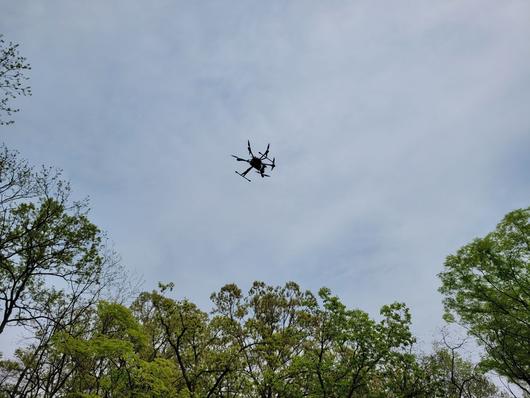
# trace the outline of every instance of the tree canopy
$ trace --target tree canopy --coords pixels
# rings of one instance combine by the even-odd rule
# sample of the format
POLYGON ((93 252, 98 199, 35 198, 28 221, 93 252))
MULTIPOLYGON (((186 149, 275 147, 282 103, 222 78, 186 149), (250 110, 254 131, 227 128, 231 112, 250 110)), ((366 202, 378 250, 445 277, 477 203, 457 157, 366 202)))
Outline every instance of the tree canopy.
POLYGON ((514 210, 507 214, 494 231, 464 246, 454 254, 447 257, 444 270, 440 275, 442 283, 440 290, 443 294, 447 320, 457 322, 464 326, 478 341, 485 349, 487 356, 482 362, 483 366, 498 372, 530 394, 530 208, 514 210))
POLYGON ((275 287, 256 281, 245 295, 236 284, 228 284, 212 295, 213 309, 209 315, 187 300, 176 300, 170 297, 172 285, 161 285, 159 290, 140 293, 129 307, 108 301, 100 301, 72 327, 55 331, 36 361, 35 346, 17 350, 17 359, 0 361, 0 379, 3 383, 5 396, 129 397, 365 397, 490 397, 499 396, 496 388, 473 364, 446 347, 438 348, 431 354, 420 354, 414 347, 415 340, 410 330, 411 318, 408 308, 399 302, 381 308, 381 319, 377 321, 361 310, 348 308, 326 288, 321 289, 317 295, 303 290, 294 282, 275 287))
POLYGON ((33 170, 16 152, 10 151, 4 146, 0 150, 0 335, 8 324, 23 326, 42 326, 44 322, 53 319, 60 307, 72 305, 89 293, 99 289, 105 263, 112 259, 106 253, 101 231, 87 218, 86 203, 71 201, 69 185, 60 178, 60 172, 52 169, 33 170))

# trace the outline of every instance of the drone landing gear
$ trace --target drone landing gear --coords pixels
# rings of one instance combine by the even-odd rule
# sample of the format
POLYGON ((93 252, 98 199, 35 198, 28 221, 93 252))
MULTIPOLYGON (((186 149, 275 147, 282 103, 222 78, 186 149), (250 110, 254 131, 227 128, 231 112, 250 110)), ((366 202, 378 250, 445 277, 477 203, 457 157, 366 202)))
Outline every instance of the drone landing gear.
POLYGON ((234 172, 239 175, 246 180, 250 182, 252 181, 246 177, 243 173, 240 173, 236 171, 234 172))

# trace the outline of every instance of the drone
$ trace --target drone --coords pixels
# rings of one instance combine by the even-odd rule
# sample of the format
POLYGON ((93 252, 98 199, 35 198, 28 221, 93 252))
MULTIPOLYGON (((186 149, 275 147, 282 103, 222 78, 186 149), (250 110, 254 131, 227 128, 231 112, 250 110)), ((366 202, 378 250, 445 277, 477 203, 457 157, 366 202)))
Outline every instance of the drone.
POLYGON ((258 152, 259 157, 254 155, 251 149, 250 143, 251 142, 247 141, 248 145, 248 151, 251 157, 250 159, 241 158, 235 155, 230 155, 238 161, 241 161, 249 163, 250 167, 242 173, 235 171, 235 173, 239 175, 245 179, 250 182, 251 180, 246 177, 247 173, 254 168, 258 174, 260 174, 262 178, 265 177, 269 177, 271 176, 265 173, 266 167, 270 167, 272 172, 275 166, 275 157, 271 160, 268 156, 270 144, 268 144, 265 153, 258 152), (267 164, 265 161, 271 162, 267 164))

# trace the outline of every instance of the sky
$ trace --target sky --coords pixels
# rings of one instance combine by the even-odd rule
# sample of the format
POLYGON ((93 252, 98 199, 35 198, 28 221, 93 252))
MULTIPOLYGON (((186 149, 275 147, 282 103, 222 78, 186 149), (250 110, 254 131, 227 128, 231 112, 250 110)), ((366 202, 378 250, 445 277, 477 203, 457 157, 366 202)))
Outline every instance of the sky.
MULTIPOLYGON (((0 140, 33 163, 60 167, 72 184, 74 199, 90 198, 91 220, 107 232, 130 275, 142 277, 144 290, 153 290, 159 281, 175 283, 174 298, 188 298, 205 310, 210 309, 209 295, 227 283, 237 283, 245 292, 255 279, 279 286, 291 280, 314 292, 326 285, 350 307, 359 308, 376 317, 381 306, 399 300, 411 308, 414 332, 426 348, 443 325, 438 273, 442 271, 445 257, 475 238, 490 232, 507 212, 530 205, 530 3, 525 1, 235 1, 132 1, 0 0, 0 33, 18 44, 32 66, 30 80, 34 96, 20 99, 14 125, 0 127, 0 140), (246 155, 247 138, 261 152, 269 142, 277 165, 268 180, 251 173, 251 184, 234 174, 245 169, 229 155, 246 155)), ((0 351, 9 349, 12 336, 0 336, 0 351)))

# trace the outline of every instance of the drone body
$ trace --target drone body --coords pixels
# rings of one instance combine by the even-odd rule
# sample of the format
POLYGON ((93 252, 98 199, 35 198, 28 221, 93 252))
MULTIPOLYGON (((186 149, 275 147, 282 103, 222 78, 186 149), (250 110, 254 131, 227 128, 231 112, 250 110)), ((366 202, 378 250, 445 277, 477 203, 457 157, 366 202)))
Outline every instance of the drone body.
POLYGON ((235 155, 231 155, 238 161, 243 161, 249 163, 250 167, 241 173, 234 171, 239 175, 245 179, 250 182, 251 180, 246 177, 247 173, 254 168, 258 174, 260 174, 262 178, 265 177, 271 177, 265 173, 267 167, 271 167, 271 170, 273 170, 275 166, 275 157, 271 160, 268 156, 270 144, 268 144, 265 153, 258 152, 260 156, 259 157, 254 155, 251 149, 250 143, 251 142, 247 141, 248 147, 248 151, 251 157, 250 159, 241 158, 235 155), (269 161, 270 163, 265 162, 269 161))

